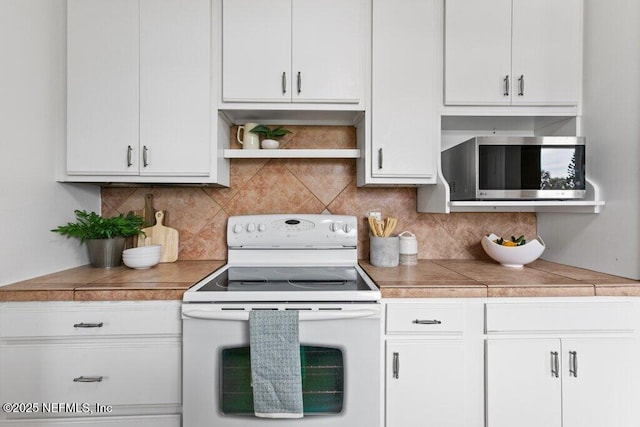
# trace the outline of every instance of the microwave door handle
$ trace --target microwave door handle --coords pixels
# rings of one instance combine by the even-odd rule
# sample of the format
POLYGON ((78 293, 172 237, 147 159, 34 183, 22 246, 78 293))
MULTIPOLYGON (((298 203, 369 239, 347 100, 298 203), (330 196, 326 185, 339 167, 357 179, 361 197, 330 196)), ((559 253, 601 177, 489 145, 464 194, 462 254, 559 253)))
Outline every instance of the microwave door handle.
MULTIPOLYGON (((378 311, 363 309, 365 310, 345 311, 299 311, 299 321, 313 321, 332 320, 349 319, 369 317, 379 315, 378 311)), ((249 311, 211 311, 199 309, 191 310, 185 309, 183 312, 183 317, 194 319, 207 320, 236 321, 249 321, 249 311)))

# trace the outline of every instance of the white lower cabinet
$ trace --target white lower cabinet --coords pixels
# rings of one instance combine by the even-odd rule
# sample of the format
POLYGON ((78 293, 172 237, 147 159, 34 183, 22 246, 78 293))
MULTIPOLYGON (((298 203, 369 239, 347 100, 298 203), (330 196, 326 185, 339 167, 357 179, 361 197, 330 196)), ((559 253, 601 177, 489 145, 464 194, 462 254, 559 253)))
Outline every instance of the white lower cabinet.
POLYGON ((464 346, 461 339, 439 340, 404 342, 388 341, 386 346, 387 376, 386 426, 421 426, 425 425, 444 426, 464 426, 464 411, 460 411, 460 391, 464 389, 464 346))
POLYGON ((603 426, 631 426, 631 385, 629 373, 631 369, 632 340, 623 338, 579 339, 488 339, 487 344, 487 411, 488 427, 514 426, 576 427, 603 426))
POLYGON ((483 396, 482 329, 482 300, 456 300, 392 299, 386 301, 385 407, 386 411, 385 423, 386 427, 407 427, 430 426, 455 427, 459 426, 480 427, 484 425, 483 408, 483 396))
POLYGON ((639 354, 637 336, 634 330, 634 308, 630 301, 609 302, 592 300, 588 302, 562 302, 488 303, 487 308, 486 374, 486 399, 487 427, 510 427, 516 425, 520 427, 600 427, 605 426, 628 427, 637 425, 632 407, 637 398, 638 371, 635 364, 639 354), (536 323, 541 326, 539 330, 532 328, 536 323))
POLYGON ((179 301, 139 301, 133 302, 64 302, 0 303, 0 402, 9 404, 0 415, 0 426, 146 426, 179 427, 181 417, 181 325, 179 301))

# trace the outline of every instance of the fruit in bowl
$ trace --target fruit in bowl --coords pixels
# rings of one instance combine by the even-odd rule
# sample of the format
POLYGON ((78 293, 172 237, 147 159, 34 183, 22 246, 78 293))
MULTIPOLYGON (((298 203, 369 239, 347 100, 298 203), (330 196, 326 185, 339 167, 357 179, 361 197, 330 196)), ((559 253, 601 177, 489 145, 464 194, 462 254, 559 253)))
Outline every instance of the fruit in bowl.
POLYGON ((518 238, 513 237, 509 240, 504 239, 494 234, 482 237, 481 244, 486 253, 493 259, 505 267, 519 268, 534 261, 541 256, 545 248, 544 242, 538 235, 536 239, 527 242, 523 235, 518 238))

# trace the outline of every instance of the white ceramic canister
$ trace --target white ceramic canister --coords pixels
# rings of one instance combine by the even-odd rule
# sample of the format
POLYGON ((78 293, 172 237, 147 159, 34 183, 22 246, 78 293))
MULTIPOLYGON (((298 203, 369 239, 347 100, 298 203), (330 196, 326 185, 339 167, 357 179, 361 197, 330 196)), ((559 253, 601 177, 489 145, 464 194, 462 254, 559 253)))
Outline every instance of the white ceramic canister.
POLYGON ((416 236, 412 233, 408 231, 404 231, 398 235, 399 239, 399 265, 416 265, 418 261, 417 260, 418 244, 416 236))

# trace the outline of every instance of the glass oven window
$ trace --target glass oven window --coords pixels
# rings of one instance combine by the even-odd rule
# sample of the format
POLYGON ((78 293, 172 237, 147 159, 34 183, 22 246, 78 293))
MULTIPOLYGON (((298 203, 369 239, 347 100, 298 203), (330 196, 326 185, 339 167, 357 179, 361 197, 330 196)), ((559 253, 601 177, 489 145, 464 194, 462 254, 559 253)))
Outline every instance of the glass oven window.
MULTIPOLYGON (((343 407, 344 391, 344 367, 342 350, 334 348, 301 345, 300 350, 301 359, 303 402, 304 414, 325 415, 341 413, 343 407)), ((222 349, 221 354, 221 400, 220 404, 222 413, 229 415, 254 415, 251 381, 250 351, 249 346, 222 349)))

